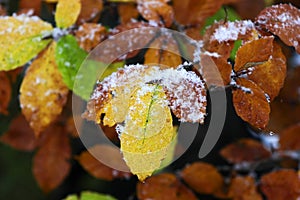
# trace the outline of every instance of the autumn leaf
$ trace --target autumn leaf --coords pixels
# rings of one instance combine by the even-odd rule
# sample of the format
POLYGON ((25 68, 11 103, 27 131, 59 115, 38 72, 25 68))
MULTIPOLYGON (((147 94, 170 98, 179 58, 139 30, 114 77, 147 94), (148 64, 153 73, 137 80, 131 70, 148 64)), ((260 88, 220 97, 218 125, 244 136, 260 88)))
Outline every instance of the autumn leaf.
POLYGON ((300 68, 298 67, 290 69, 287 72, 285 80, 284 85, 280 92, 279 97, 281 99, 285 102, 293 104, 297 104, 300 103, 300 94, 298 93, 298 89, 300 86, 300 68))
POLYGON ((288 46, 294 46, 297 52, 300 53, 300 39, 299 34, 300 36, 300 18, 299 20, 300 13, 299 9, 290 4, 281 4, 277 5, 274 5, 270 7, 266 8, 257 16, 256 21, 259 27, 276 35, 288 46))
POLYGON ((39 18, 35 16, 33 17, 29 17, 26 15, 15 15, 11 17, 6 16, 4 17, 0 17, 0 25, 1 23, 0 32, 0 43, 1 47, 0 52, 0 70, 11 70, 20 67, 29 61, 41 51, 45 48, 50 41, 49 39, 43 39, 44 36, 50 34, 53 28, 49 23, 43 21, 39 18))
POLYGON ((86 22, 95 22, 95 23, 99 20, 101 12, 103 8, 103 1, 101 0, 80 0, 81 8, 79 15, 77 19, 77 24, 82 24, 86 22))
POLYGON ((36 15, 40 15, 41 6, 42 4, 41 5, 42 1, 40 0, 30 0, 32 1, 25 0, 21 0, 19 3, 19 10, 29 9, 33 9, 34 10, 34 14, 36 15))
POLYGON ((276 200, 291 199, 296 199, 299 197, 300 193, 300 182, 299 175, 296 171, 288 169, 282 169, 280 170, 268 173, 263 175, 261 179, 260 187, 262 191, 267 198, 268 199, 276 200))
POLYGON ((121 24, 125 24, 131 22, 132 19, 136 19, 137 18, 139 14, 136 8, 136 5, 134 4, 124 3, 122 3, 118 5, 118 12, 121 24))
POLYGON ((100 156, 106 156, 105 160, 111 162, 112 165, 118 165, 118 167, 124 169, 122 170, 127 171, 129 170, 125 163, 119 150, 116 148, 111 147, 107 145, 96 145, 83 152, 77 157, 76 158, 83 168, 90 174, 94 177, 96 178, 110 181, 116 178, 127 178, 131 176, 131 174, 126 172, 122 172, 111 168, 100 162, 102 157, 100 156), (100 160, 97 159, 97 155, 98 156, 100 160))
POLYGON ((163 174, 156 175, 151 177, 147 179, 144 183, 140 182, 137 185, 137 195, 140 200, 152 199, 161 200, 167 199, 178 200, 183 200, 187 199, 192 200, 196 200, 197 198, 196 197, 191 190, 190 190, 179 181, 175 175, 167 173, 163 173, 163 174))
POLYGON ((243 176, 237 176, 232 179, 230 183, 228 195, 230 197, 234 200, 245 200, 249 199, 254 200, 261 200, 263 199, 261 195, 258 192, 256 186, 255 180, 253 177, 249 176, 241 177, 243 176))
POLYGON ((279 139, 280 149, 283 150, 296 150, 294 151, 300 150, 300 138, 299 136, 300 124, 295 124, 283 130, 280 134, 280 141, 279 139))
POLYGON ((240 116, 243 120, 247 122, 251 125, 260 129, 264 129, 268 125, 270 110, 270 106, 266 96, 263 90, 251 81, 244 78, 238 78, 236 81, 238 87, 233 90, 233 104, 236 112, 238 116, 240 116))
POLYGON ((55 19, 57 27, 62 28, 67 28, 73 25, 76 21, 80 13, 81 8, 81 4, 80 0, 59 0, 57 6, 56 5, 55 19))
POLYGON ((60 125, 54 124, 47 129, 43 134, 46 138, 41 142, 40 147, 34 157, 33 162, 33 174, 39 185, 41 189, 45 192, 49 192, 54 189, 61 184, 70 171, 71 166, 69 162, 71 155, 71 151, 68 137, 64 129, 60 125))
POLYGON ((265 149, 261 143, 252 139, 240 139, 239 141, 235 142, 224 147, 220 152, 220 153, 228 162, 232 163, 253 162, 264 159, 270 157, 270 152, 265 149))
POLYGON ((7 115, 8 113, 8 108, 11 98, 12 92, 11 83, 8 76, 6 72, 2 71, 0 71, 0 83, 1 81, 0 88, 0 114, 7 115))
POLYGON ((23 115, 18 115, 20 116, 15 117, 11 123, 8 131, 1 136, 0 140, 4 143, 9 145, 16 149, 24 151, 30 151, 34 150, 37 145, 37 140, 32 129, 30 127, 28 123, 23 115))
POLYGON ((29 122, 35 133, 37 135, 53 122, 56 118, 61 112, 63 107, 66 102, 68 91, 67 87, 64 83, 61 75, 56 66, 55 61, 54 54, 56 43, 53 42, 48 48, 48 49, 41 53, 39 57, 35 60, 33 62, 27 71, 20 88, 20 101, 22 112, 26 118, 29 122))
POLYGON ((181 172, 181 176, 183 179, 192 189, 201 194, 213 194, 222 188, 224 183, 223 178, 222 176, 214 166, 210 164, 202 162, 196 162, 189 165, 187 165, 181 172))

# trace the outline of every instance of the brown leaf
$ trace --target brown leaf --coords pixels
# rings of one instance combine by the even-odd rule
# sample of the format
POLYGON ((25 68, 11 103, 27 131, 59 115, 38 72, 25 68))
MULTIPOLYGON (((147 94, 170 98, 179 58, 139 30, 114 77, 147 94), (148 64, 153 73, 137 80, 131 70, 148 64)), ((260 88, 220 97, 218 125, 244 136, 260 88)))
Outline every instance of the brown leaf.
POLYGON ((296 125, 291 126, 283 130, 281 134, 280 135, 280 139, 279 141, 280 145, 280 149, 283 150, 300 150, 300 124, 296 124, 296 125))
POLYGON ((168 35, 164 35, 159 37, 151 43, 145 55, 145 59, 144 64, 148 65, 149 64, 159 65, 162 69, 165 68, 177 68, 182 62, 179 50, 176 41, 172 38, 173 37, 168 35))
POLYGON ((255 0, 251 1, 247 0, 239 0, 231 4, 231 5, 238 14, 242 19, 249 19, 254 20, 257 15, 264 9, 266 5, 264 0, 255 0))
POLYGON ((190 37, 195 40, 202 40, 203 38, 203 37, 200 32, 201 30, 202 29, 198 26, 194 26, 196 27, 190 27, 186 29, 185 30, 185 34, 189 37, 190 37))
POLYGON ((299 198, 300 194, 300 180, 299 175, 296 171, 292 170, 283 169, 276 171, 266 174, 262 176, 261 181, 260 187, 263 193, 266 195, 267 199, 274 200, 278 200, 295 199, 299 198))
POLYGON ((297 68, 291 68, 287 71, 287 75, 285 80, 284 85, 280 92, 279 97, 285 102, 293 104, 299 104, 300 102, 300 95, 299 91, 300 85, 300 67, 295 67, 297 68))
POLYGON ((268 37, 263 37, 259 39, 250 41, 251 42, 246 43, 239 48, 236 54, 234 69, 237 72, 241 70, 247 69, 247 68, 257 64, 258 63, 262 63, 268 61, 273 51, 273 42, 274 38, 275 37, 272 36, 268 37))
POLYGON ((137 2, 138 4, 137 9, 138 11, 146 20, 155 22, 159 25, 165 25, 165 27, 169 27, 172 25, 174 18, 174 12, 172 7, 167 4, 165 0, 138 0, 137 2))
POLYGON ((0 137, 1 142, 5 143, 11 146, 16 149, 24 151, 31 151, 35 149, 37 145, 37 142, 33 131, 30 127, 24 116, 20 114, 20 115, 13 119, 11 123, 8 131, 3 135, 0 137))
POLYGON ((90 51, 94 48, 102 41, 106 38, 107 33, 106 28, 99 24, 91 23, 85 23, 81 25, 75 33, 75 36, 80 46, 80 47, 89 52, 90 51))
POLYGON ((36 15, 40 15, 41 8, 42 2, 42 0, 29 0, 31 1, 25 0, 20 0, 19 3, 19 5, 18 9, 20 10, 33 9, 34 13, 32 14, 36 15))
POLYGON ((269 121, 270 107, 269 103, 266 98, 265 94, 261 88, 251 81, 243 78, 239 78, 236 80, 238 89, 233 90, 233 104, 237 115, 254 127, 261 129, 265 129, 269 121))
POLYGON ((64 129, 60 125, 54 124, 48 128, 43 134, 45 137, 42 141, 41 139, 40 147, 33 159, 33 173, 41 189, 45 192, 49 192, 54 189, 61 184, 70 171, 71 166, 69 162, 71 155, 71 151, 68 137, 64 129))
POLYGON ((286 75, 286 59, 283 53, 282 53, 280 45, 274 42, 273 46, 274 46, 272 55, 268 61, 262 64, 253 67, 249 73, 248 71, 248 79, 251 80, 259 86, 269 97, 271 101, 277 96, 280 90, 283 86, 286 75))
POLYGON ((1 81, 0 88, 0 114, 8 115, 8 108, 11 98, 12 92, 11 83, 8 77, 6 72, 2 71, 0 71, 0 83, 1 81))
POLYGON ((0 6, 0 16, 6 16, 7 14, 6 10, 1 4, 0 6))
POLYGON ((201 162, 196 162, 190 165, 189 165, 182 170, 181 175, 183 179, 192 189, 201 194, 213 194, 222 188, 224 183, 223 181, 223 177, 222 176, 214 166, 207 163, 201 162))
POLYGON ((176 176, 172 174, 164 173, 165 174, 161 174, 153 176, 147 179, 144 183, 140 182, 138 183, 137 188, 137 195, 140 200, 152 199, 155 200, 166 200, 170 199, 175 200, 183 200, 187 199, 192 200, 197 199, 195 195, 176 178, 176 176))
POLYGON ((68 88, 64 83, 61 75, 56 65, 54 56, 55 46, 55 42, 46 49, 46 50, 41 53, 37 59, 33 61, 33 62, 27 71, 22 83, 20 90, 20 101, 22 112, 26 118, 37 135, 47 127, 50 123, 54 121, 61 112, 63 107, 66 102, 68 92, 68 88))
POLYGON ((125 3, 122 3, 118 4, 118 11, 120 19, 120 23, 123 24, 125 24, 131 22, 132 19, 137 19, 137 18, 139 14, 136 8, 136 5, 134 4, 125 3))
POLYGON ((265 149, 261 143, 255 140, 251 139, 240 139, 240 140, 234 143, 228 145, 221 150, 220 153, 228 162, 232 163, 253 162, 264 159, 270 157, 270 152, 265 149))
POLYGON ((129 171, 128 167, 127 166, 122 158, 122 156, 119 150, 110 146, 106 145, 97 145, 90 148, 82 153, 76 158, 83 168, 90 174, 96 178, 110 181, 116 178, 127 178, 131 176, 131 174, 127 172, 124 172, 113 169, 100 162, 99 160, 104 159, 108 162, 115 166, 117 165, 125 171, 129 171), (105 152, 105 154, 102 153, 105 152))
POLYGON ((257 192, 257 190, 254 178, 253 178, 249 176, 243 177, 239 176, 232 179, 229 188, 229 197, 230 197, 234 200, 261 200, 263 199, 261 195, 257 192))
POLYGON ((99 20, 101 11, 102 11, 103 7, 103 1, 101 0, 81 0, 81 10, 77 20, 77 24, 82 24, 86 22, 95 22, 95 23, 99 20))
POLYGON ((278 36, 283 42, 289 46, 294 46, 299 54, 300 52, 300 17, 299 19, 300 14, 300 10, 290 4, 280 4, 278 5, 274 5, 263 10, 257 17, 256 22, 260 28, 269 31, 274 34, 278 36))

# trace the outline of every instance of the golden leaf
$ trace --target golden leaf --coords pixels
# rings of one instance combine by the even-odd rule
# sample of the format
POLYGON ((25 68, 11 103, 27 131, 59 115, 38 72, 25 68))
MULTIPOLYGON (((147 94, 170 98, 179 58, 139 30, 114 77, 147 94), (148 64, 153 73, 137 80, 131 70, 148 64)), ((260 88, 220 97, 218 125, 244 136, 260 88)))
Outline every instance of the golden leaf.
POLYGON ((80 0, 59 0, 56 8, 55 19, 57 27, 62 28, 67 28, 74 24, 76 21, 80 13, 81 8, 81 4, 80 0))

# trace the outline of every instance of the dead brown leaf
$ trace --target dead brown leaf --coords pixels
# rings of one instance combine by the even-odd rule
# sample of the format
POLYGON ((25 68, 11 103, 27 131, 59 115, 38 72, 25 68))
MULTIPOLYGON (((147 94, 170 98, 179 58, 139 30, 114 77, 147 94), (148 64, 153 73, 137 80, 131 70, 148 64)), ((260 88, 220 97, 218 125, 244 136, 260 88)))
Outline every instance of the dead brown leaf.
POLYGON ((120 3, 119 5, 118 3, 118 11, 120 19, 120 23, 123 24, 125 24, 131 22, 132 19, 136 19, 137 18, 139 14, 138 12, 135 4, 124 3, 120 3))
POLYGON ((300 150, 300 124, 295 124, 283 130, 280 134, 280 141, 279 139, 280 149, 283 150, 300 150))
POLYGON ((257 192, 256 184, 254 178, 249 176, 243 177, 239 176, 232 178, 229 188, 229 197, 230 197, 234 200, 261 200, 263 199, 261 195, 257 192))
POLYGON ((7 72, 1 71, 0 72, 0 83, 1 81, 0 88, 0 114, 8 115, 8 108, 11 98, 12 92, 11 83, 8 76, 7 77, 7 72))
POLYGON ((81 10, 76 23, 78 24, 82 24, 86 22, 92 22, 96 23, 99 20, 101 12, 103 8, 103 1, 101 0, 81 0, 81 10))

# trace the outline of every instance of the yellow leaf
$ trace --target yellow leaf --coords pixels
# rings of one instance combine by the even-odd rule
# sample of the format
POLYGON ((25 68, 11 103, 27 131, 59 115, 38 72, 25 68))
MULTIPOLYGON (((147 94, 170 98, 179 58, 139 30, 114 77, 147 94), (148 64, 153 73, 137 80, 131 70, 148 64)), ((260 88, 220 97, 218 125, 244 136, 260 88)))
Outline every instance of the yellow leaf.
POLYGON ((80 0, 59 0, 56 8, 55 19, 57 27, 62 28, 67 28, 74 24, 76 21, 80 13, 81 8, 81 4, 80 0))
POLYGON ((20 90, 20 101, 22 112, 33 129, 37 135, 47 127, 50 123, 54 121, 61 112, 67 98, 68 90, 67 86, 63 82, 63 80, 55 62, 55 55, 54 53, 56 44, 54 41, 31 65, 28 70, 23 80, 20 90))
POLYGON ((136 174, 141 181, 152 174, 157 169, 161 166, 161 162, 166 158, 169 149, 175 136, 175 132, 173 128, 171 112, 168 106, 165 94, 161 86, 155 85, 144 85, 143 87, 136 90, 130 99, 128 113, 125 120, 125 126, 123 127, 119 125, 121 149, 125 161, 133 174, 136 174))
POLYGON ((49 23, 43 21, 39 18, 35 16, 31 17, 24 15, 18 15, 20 16, 6 17, 0 17, 0 47, 0 70, 11 70, 23 65, 35 56, 43 49, 44 49, 51 40, 45 40, 41 38, 51 32, 53 28, 49 23))

